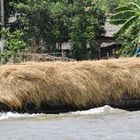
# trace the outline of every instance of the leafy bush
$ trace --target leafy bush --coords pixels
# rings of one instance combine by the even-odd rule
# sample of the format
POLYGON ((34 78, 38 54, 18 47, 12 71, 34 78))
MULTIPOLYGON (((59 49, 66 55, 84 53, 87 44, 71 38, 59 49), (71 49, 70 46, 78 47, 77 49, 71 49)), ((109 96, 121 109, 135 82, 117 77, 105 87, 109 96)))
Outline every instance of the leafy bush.
POLYGON ((20 53, 24 51, 25 51, 26 45, 26 44, 23 38, 25 34, 23 31, 19 30, 13 31, 15 32, 10 33, 9 28, 4 28, 2 31, 3 36, 5 36, 4 47, 4 53, 3 51, 0 55, 1 61, 2 59, 4 63, 5 63, 11 60, 14 62, 16 62, 19 60, 17 59, 21 57, 20 53))

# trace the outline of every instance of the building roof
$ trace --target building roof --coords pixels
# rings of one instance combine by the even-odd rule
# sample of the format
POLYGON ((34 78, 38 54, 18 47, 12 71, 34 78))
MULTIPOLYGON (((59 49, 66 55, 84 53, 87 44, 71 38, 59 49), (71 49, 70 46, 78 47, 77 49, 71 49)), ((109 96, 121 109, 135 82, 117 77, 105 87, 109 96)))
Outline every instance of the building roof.
POLYGON ((105 28, 106 32, 105 37, 113 37, 115 33, 119 30, 120 26, 117 26, 109 23, 108 19, 105 24, 105 28))
POLYGON ((16 21, 17 20, 16 16, 10 16, 9 19, 9 23, 12 23, 16 21))
POLYGON ((111 42, 109 43, 103 42, 100 47, 103 48, 117 44, 117 42, 111 42))

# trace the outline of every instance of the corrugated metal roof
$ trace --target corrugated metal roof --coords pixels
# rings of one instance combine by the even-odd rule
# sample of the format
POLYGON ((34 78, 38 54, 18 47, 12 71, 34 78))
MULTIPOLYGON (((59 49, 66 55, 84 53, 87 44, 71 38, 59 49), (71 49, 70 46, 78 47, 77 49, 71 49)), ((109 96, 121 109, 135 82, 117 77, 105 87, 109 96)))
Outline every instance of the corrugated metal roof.
POLYGON ((102 48, 110 46, 117 44, 116 42, 111 42, 109 43, 103 42, 100 47, 102 48))

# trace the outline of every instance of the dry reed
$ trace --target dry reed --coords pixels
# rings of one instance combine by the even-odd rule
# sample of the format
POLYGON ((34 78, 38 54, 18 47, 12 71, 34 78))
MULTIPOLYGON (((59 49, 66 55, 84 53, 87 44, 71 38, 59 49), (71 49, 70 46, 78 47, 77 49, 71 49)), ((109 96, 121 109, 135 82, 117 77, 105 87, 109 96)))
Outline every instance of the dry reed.
POLYGON ((34 62, 27 62, 22 64, 6 65, 0 66, 0 103, 4 104, 13 110, 22 109, 28 104, 34 104, 38 110, 43 102, 50 106, 57 105, 61 104, 78 108, 85 108, 88 106, 94 107, 95 106, 99 106, 103 104, 107 104, 110 102, 116 102, 124 98, 140 98, 140 58, 126 58, 124 59, 115 59, 95 61, 71 62, 44 62, 40 63, 34 62))

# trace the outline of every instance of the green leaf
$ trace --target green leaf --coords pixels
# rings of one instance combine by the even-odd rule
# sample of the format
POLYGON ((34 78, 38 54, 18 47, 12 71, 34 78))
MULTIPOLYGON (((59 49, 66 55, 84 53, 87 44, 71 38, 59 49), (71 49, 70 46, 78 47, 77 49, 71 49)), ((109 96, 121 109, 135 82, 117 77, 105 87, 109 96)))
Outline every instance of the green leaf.
POLYGON ((114 13, 115 13, 127 10, 133 10, 132 6, 128 5, 124 5, 126 6, 117 7, 114 11, 114 13))
POLYGON ((133 22, 134 22, 139 19, 137 16, 134 16, 132 17, 124 23, 115 35, 116 36, 117 36, 124 33, 126 31, 124 30, 128 30, 126 29, 130 27, 128 26, 131 26, 133 22))
POLYGON ((128 19, 137 14, 136 11, 131 10, 127 10, 125 11, 117 12, 117 13, 110 17, 110 23, 117 25, 120 24, 124 24, 128 19), (118 24, 118 22, 119 22, 119 23, 118 24))
POLYGON ((133 6, 137 9, 140 10, 140 2, 137 1, 137 3, 133 2, 130 2, 129 5, 133 6))

